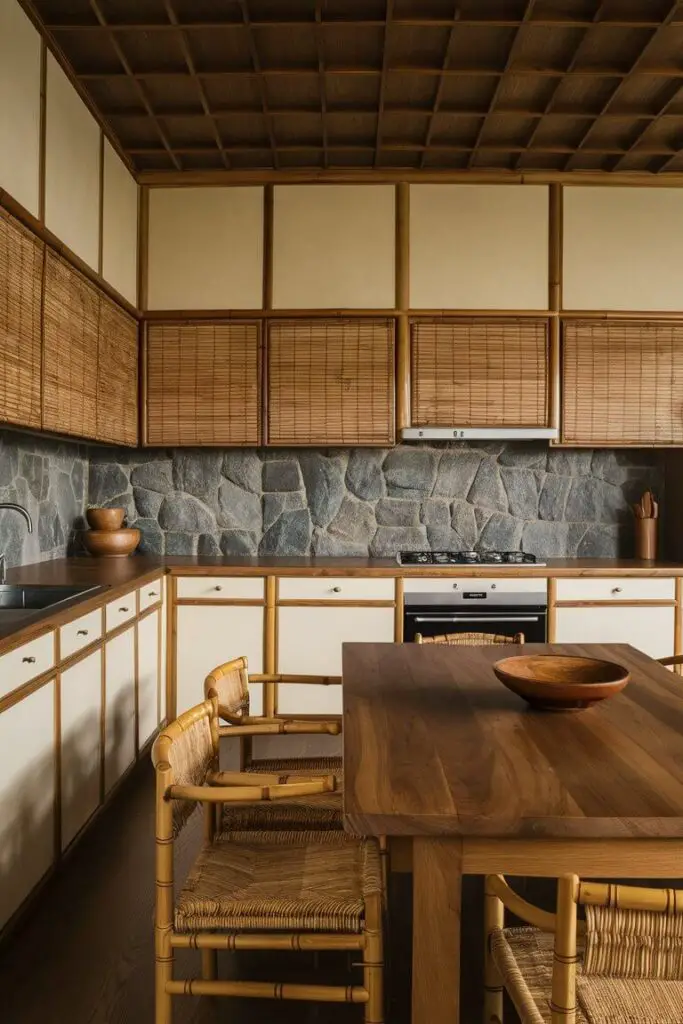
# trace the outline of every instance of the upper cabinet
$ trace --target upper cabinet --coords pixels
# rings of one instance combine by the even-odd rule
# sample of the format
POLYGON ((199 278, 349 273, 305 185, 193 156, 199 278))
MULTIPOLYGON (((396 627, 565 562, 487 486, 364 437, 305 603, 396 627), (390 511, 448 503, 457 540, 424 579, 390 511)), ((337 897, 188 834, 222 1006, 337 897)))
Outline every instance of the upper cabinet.
POLYGON ((453 309, 544 310, 548 308, 548 188, 544 186, 482 185, 412 185, 410 189, 410 306, 414 309, 453 309))
POLYGON ((151 189, 149 204, 148 269, 148 309, 187 310, 222 309, 261 309, 263 297, 263 187, 195 188, 151 189))
POLYGON ((565 309, 598 310, 679 311, 683 309, 683 190, 674 188, 596 187, 564 187, 563 266, 563 304, 565 309))
POLYGON ((19 5, 12 0, 3 0, 0 4, 0 189, 5 190, 35 216, 39 214, 40 117, 40 60, 41 44, 39 35, 19 5))
POLYGON ((137 302, 137 248, 138 226, 138 185, 109 142, 105 140, 103 152, 102 240, 102 277, 134 306, 137 302))
POLYGON ((316 185, 294 186, 287 185, 274 188, 273 253, 273 305, 274 309, 338 308, 393 309, 395 301, 395 188, 391 185, 316 185))
POLYGON ((5 211, 0 208, 0 421, 36 428, 41 426, 41 323, 44 244, 5 211))
POLYGON ((51 231, 90 267, 97 270, 99 261, 100 207, 100 129, 52 55, 48 53, 46 91, 45 218, 47 228, 51 231))

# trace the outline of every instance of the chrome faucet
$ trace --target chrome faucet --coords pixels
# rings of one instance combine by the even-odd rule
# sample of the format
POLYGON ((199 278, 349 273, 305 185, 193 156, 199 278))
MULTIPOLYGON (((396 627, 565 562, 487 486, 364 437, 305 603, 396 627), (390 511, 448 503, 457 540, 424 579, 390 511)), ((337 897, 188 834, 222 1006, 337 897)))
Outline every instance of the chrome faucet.
MULTIPOLYGON (((7 510, 16 511, 24 517, 27 523, 28 533, 33 533, 33 525, 31 516, 27 509, 23 506, 16 503, 8 502, 4 503, 0 502, 0 511, 7 510)), ((0 553, 0 584, 6 583, 6 557, 4 553, 0 553)))

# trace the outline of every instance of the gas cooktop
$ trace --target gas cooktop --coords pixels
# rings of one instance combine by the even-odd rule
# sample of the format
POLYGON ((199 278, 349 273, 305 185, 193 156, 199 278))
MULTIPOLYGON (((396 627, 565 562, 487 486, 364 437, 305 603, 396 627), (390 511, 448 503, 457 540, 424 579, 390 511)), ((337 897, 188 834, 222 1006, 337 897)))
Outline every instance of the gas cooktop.
POLYGON ((400 565, 538 565, 545 565, 532 554, 519 551, 406 551, 400 552, 397 558, 400 565))

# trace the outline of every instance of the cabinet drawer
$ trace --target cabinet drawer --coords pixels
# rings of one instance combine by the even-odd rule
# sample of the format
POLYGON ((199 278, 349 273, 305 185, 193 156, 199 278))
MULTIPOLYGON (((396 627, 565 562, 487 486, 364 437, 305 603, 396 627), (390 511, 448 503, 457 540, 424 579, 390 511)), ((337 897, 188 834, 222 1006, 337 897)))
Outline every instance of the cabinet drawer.
POLYGON ((395 597, 395 579, 341 577, 309 578, 282 578, 279 582, 278 597, 280 601, 359 601, 372 600, 393 601, 395 597))
POLYGON ((53 667, 55 663, 55 656, 54 633, 50 632, 0 656, 0 698, 18 688, 53 667))
POLYGON ((60 628, 60 655, 61 659, 67 658, 81 649, 87 646, 102 636, 102 609, 98 609, 65 625, 60 628))
POLYGON ((503 593, 537 593, 544 597, 547 592, 547 581, 541 577, 518 578, 514 577, 466 577, 406 578, 404 582, 404 591, 406 595, 426 593, 445 594, 455 591, 459 593, 470 590, 484 591, 493 589, 503 593))
POLYGON ((610 578, 588 579, 583 578, 571 579, 557 579, 556 584, 556 601, 603 601, 607 602, 634 601, 675 600, 675 581, 670 578, 610 578))
POLYGON ((241 599, 264 600, 264 579, 260 577, 228 577, 210 576, 208 577, 181 577, 177 579, 177 599, 195 599, 212 600, 241 599))
POLYGON ((136 614, 136 596, 135 592, 130 592, 113 601, 109 602, 106 606, 105 620, 107 633, 126 622, 134 618, 136 614))
POLYGON ((139 590, 139 610, 141 612, 158 603, 162 598, 162 591, 163 581, 161 579, 150 582, 139 590))

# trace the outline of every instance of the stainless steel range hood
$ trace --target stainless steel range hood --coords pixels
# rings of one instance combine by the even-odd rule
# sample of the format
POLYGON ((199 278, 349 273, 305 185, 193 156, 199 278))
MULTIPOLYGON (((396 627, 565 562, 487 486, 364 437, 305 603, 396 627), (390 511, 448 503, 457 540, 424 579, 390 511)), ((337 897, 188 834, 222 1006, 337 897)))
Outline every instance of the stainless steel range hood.
POLYGON ((520 427, 451 427, 423 426, 401 429, 401 438, 406 441, 415 440, 490 440, 494 439, 507 440, 527 440, 558 439, 558 432, 557 428, 536 427, 532 428, 520 427))

